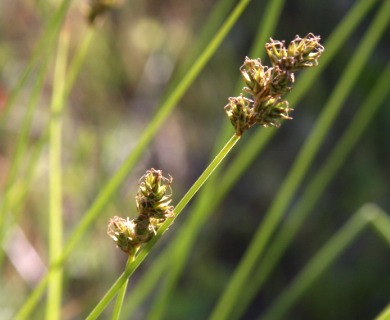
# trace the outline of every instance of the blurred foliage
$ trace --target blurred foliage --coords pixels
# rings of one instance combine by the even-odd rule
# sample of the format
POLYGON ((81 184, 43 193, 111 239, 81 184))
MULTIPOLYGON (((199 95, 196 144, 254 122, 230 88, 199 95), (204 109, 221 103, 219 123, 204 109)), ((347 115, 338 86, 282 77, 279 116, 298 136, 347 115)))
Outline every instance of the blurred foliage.
MULTIPOLYGON (((104 21, 96 20, 96 33, 65 108, 63 132, 63 201, 65 237, 69 235, 101 188, 136 144, 142 132, 154 114, 159 101, 167 94, 170 80, 182 72, 182 67, 194 53, 194 44, 207 17, 217 1, 135 1, 126 1, 119 7, 107 13, 104 21)), ((126 256, 116 249, 106 233, 107 220, 113 215, 136 217, 135 198, 139 178, 149 168, 161 169, 173 177, 173 196, 176 203, 206 167, 219 130, 228 121, 223 109, 228 97, 235 95, 234 90, 241 66, 254 38, 266 1, 252 1, 249 7, 203 71, 156 135, 142 159, 66 263, 63 319, 81 319, 93 307, 124 268, 126 256)), ((270 204, 303 142, 368 26, 378 4, 347 41, 337 56, 292 113, 294 120, 283 124, 262 154, 250 167, 202 230, 167 310, 166 319, 203 319, 207 317, 241 257, 265 211, 270 204)), ((245 319, 252 319, 260 314, 302 268, 308 260, 357 209, 367 202, 375 202, 390 213, 390 104, 387 99, 344 165, 323 196, 271 276, 246 313, 245 319)), ((365 232, 300 300, 285 319, 372 319, 388 302, 390 283, 388 272, 390 265, 389 249, 373 233, 365 232)), ((57 1, 4 0, 0 6, 0 111, 28 61, 57 1)), ((275 39, 291 39, 297 34, 304 35, 311 31, 325 40, 356 1, 311 1, 295 0, 286 2, 275 32, 269 36, 275 39)), ((26 197, 12 212, 25 236, 27 244, 35 249, 43 263, 47 265, 48 153, 44 148, 26 197)), ((390 29, 387 29, 340 113, 317 157, 309 176, 313 175, 335 144, 387 62, 390 49, 390 29)), ((0 319, 7 319, 23 301, 43 270, 36 260, 30 260, 33 277, 27 279, 14 267, 9 256, 9 245, 18 229, 11 228, 6 234, 0 294, 0 319)), ((0 190, 5 190, 6 177, 34 79, 30 79, 19 96, 16 105, 0 128, 0 190)), ((53 68, 51 64, 29 136, 29 148, 23 160, 25 168, 49 118, 53 68)), ((66 16, 65 27, 70 35, 70 57, 76 52, 89 28, 85 18, 88 2, 75 1, 66 16)), ((159 246, 130 281, 129 291, 159 250, 159 246)), ((134 319, 144 319, 152 296, 138 312, 134 319)), ((173 234, 185 218, 185 212, 168 232, 173 234)), ((240 148, 253 132, 248 134, 234 152, 239 154, 240 148)), ((33 316, 40 319, 43 311, 39 309, 33 316)))

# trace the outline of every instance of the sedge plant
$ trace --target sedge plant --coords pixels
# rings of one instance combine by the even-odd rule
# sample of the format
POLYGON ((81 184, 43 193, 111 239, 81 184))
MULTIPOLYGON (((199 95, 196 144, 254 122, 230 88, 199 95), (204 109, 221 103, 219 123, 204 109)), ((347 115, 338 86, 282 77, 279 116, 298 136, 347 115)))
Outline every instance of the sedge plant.
POLYGON ((271 39, 265 46, 269 58, 272 63, 272 67, 264 66, 260 59, 254 59, 246 58, 240 70, 245 85, 240 96, 229 98, 229 102, 225 107, 226 113, 236 132, 174 209, 171 205, 171 194, 165 194, 170 188, 172 178, 163 177, 161 171, 153 169, 149 170, 142 179, 136 199, 136 204, 138 215, 135 219, 114 217, 109 221, 108 233, 120 249, 129 255, 129 260, 125 271, 87 318, 94 319, 104 310, 108 303, 122 286, 126 286, 128 277, 132 274, 145 257, 147 253, 180 213, 195 194, 240 138, 248 129, 257 124, 266 127, 279 127, 283 120, 291 120, 289 104, 283 97, 292 90, 295 79, 295 73, 300 70, 318 65, 318 60, 325 48, 320 43, 320 37, 310 34, 302 38, 297 35, 286 48, 285 42, 271 39), (146 254, 136 254, 144 245, 146 254))

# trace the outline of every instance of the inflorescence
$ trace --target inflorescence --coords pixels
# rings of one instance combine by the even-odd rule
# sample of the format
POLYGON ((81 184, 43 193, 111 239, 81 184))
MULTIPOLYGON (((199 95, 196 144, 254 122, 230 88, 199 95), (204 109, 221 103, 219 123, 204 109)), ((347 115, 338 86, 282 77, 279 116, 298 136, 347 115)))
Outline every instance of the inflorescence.
MULTIPOLYGON (((303 38, 296 36, 286 49, 283 41, 271 40, 265 47, 273 67, 263 66, 260 59, 252 59, 246 58, 240 69, 245 85, 240 96, 229 98, 229 104, 225 106, 225 110, 235 129, 235 135, 240 136, 253 125, 258 124, 266 127, 270 126, 279 127, 283 119, 290 119, 288 112, 292 110, 287 101, 281 98, 292 90, 295 79, 294 72, 310 67, 317 66, 318 60, 324 49, 319 42, 321 38, 310 33, 303 38)), ((172 182, 172 177, 167 178, 163 176, 161 171, 152 168, 140 179, 139 188, 136 198, 136 207, 139 215, 134 219, 115 217, 110 219, 107 232, 121 250, 132 256, 136 254, 141 245, 153 238, 157 231, 168 218, 174 217, 174 207, 170 205, 172 194, 170 186, 172 182)), ((104 0, 103 3, 114 3, 118 0, 104 0)))
POLYGON ((310 67, 318 66, 318 59, 324 50, 324 48, 319 42, 321 38, 310 33, 306 37, 301 38, 297 35, 294 40, 290 42, 289 46, 286 48, 283 41, 270 39, 271 42, 266 44, 265 47, 272 64, 272 67, 263 66, 260 59, 252 59, 246 58, 244 63, 240 69, 244 81, 246 85, 239 97, 230 97, 229 102, 225 107, 226 112, 235 129, 236 135, 240 136, 253 125, 258 124, 266 127, 270 126, 279 127, 281 123, 284 119, 292 119, 289 115, 289 111, 294 110, 289 107, 288 101, 282 99, 283 96, 292 90, 295 79, 294 72, 310 67), (250 95, 250 98, 244 96, 244 94, 250 95))
POLYGON ((170 186, 172 181, 172 177, 167 178, 162 175, 162 171, 151 168, 140 180, 139 189, 136 198, 136 207, 139 214, 137 218, 131 220, 128 218, 124 219, 116 216, 110 219, 107 233, 116 243, 120 249, 130 255, 135 255, 141 245, 149 241, 155 234, 165 220, 174 216, 174 207, 170 205, 172 193, 170 186))

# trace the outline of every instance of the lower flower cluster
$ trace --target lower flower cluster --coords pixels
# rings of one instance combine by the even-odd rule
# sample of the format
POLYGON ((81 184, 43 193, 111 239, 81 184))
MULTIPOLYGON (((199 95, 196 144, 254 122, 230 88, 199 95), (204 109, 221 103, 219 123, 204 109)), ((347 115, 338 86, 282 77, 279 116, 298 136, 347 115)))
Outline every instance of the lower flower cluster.
POLYGON ((140 180, 139 189, 136 198, 136 205, 138 213, 138 217, 131 220, 128 218, 124 219, 116 216, 110 219, 107 233, 115 242, 120 249, 130 255, 135 255, 141 245, 149 241, 155 234, 165 220, 174 216, 174 207, 170 205, 172 193, 170 186, 172 181, 171 177, 167 178, 162 175, 162 171, 151 168, 140 180))

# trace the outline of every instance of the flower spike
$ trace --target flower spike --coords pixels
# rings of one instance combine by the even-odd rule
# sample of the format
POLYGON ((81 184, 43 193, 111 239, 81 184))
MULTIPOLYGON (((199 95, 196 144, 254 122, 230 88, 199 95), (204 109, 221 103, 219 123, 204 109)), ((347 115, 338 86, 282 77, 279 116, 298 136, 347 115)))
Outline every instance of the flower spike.
POLYGON ((229 98, 229 102, 224 108, 226 113, 235 129, 236 135, 240 136, 253 125, 257 124, 267 127, 272 126, 279 127, 283 120, 292 119, 289 115, 289 111, 294 110, 289 107, 288 102, 282 99, 283 96, 292 90, 295 80, 294 72, 298 71, 305 68, 317 66, 319 58, 324 50, 324 48, 319 42, 321 38, 310 33, 306 37, 301 38, 297 35, 286 49, 284 41, 273 40, 271 37, 270 42, 265 45, 266 50, 272 64, 272 67, 263 66, 260 59, 251 59, 246 57, 244 63, 240 69, 245 86, 242 94, 238 97, 233 97, 229 98), (250 94, 250 98, 244 97, 243 93, 250 94))
POLYGON ((137 218, 130 220, 129 218, 125 219, 118 217, 114 217, 110 219, 107 232, 121 250, 130 255, 135 255, 142 244, 148 242, 156 233, 164 221, 168 218, 174 217, 174 207, 170 205, 172 196, 171 187, 172 177, 167 178, 162 175, 162 171, 156 170, 152 168, 146 172, 144 176, 140 179, 139 188, 136 198, 136 207, 139 214, 137 218))

